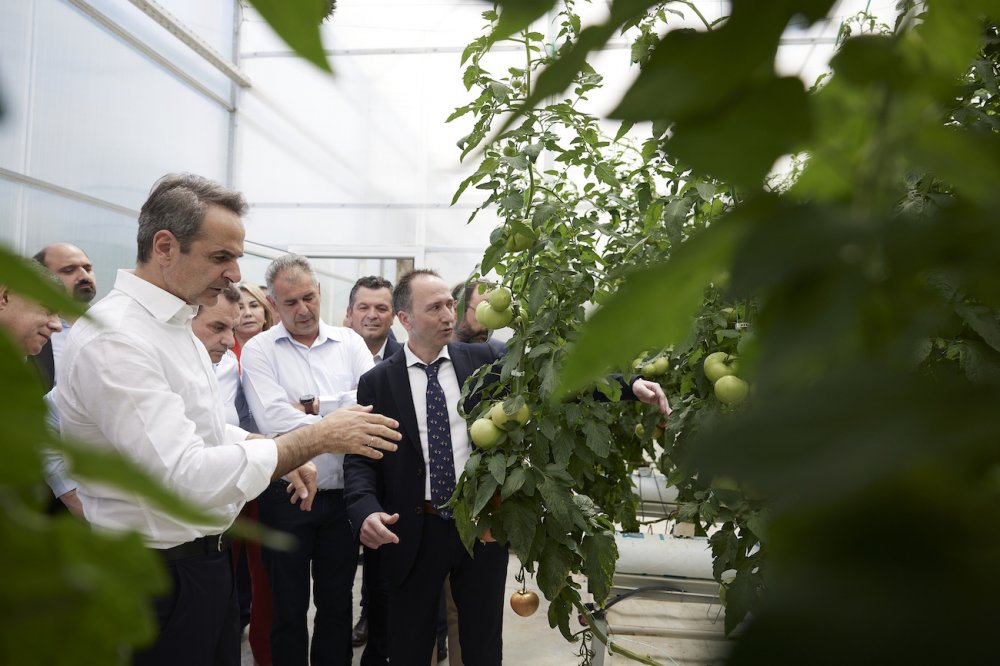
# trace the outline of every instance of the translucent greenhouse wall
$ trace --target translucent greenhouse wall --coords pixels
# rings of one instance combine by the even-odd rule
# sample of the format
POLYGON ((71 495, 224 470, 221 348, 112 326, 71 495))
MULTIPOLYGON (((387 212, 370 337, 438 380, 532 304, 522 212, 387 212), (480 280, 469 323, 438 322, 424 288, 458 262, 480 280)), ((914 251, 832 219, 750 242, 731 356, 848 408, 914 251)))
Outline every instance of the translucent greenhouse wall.
MULTIPOLYGON (((94 260, 101 294, 110 288, 116 268, 133 266, 136 212, 156 179, 170 171, 193 171, 241 189, 252 206, 247 222, 248 255, 241 264, 246 278, 261 282, 268 260, 285 250, 310 255, 323 280, 324 316, 334 324, 342 318, 350 286, 358 276, 375 273, 393 279, 410 266, 436 268, 450 284, 460 281, 476 267, 498 218, 488 209, 470 226, 465 222, 483 194, 473 188, 451 207, 452 194, 477 161, 473 154, 461 165, 456 142, 470 130, 468 116, 445 125, 448 114, 471 98, 461 82, 460 51, 483 30, 482 12, 492 4, 475 0, 340 0, 335 16, 323 26, 323 40, 336 75, 332 78, 294 56, 255 12, 231 0, 0 0, 0 94, 5 112, 0 119, 0 241, 27 256, 49 242, 64 240, 80 244, 94 260), (184 31, 207 48, 195 50, 175 34, 184 31), (206 53, 232 64, 229 76, 206 53)), ((790 28, 779 53, 777 69, 812 82, 826 68, 842 20, 866 8, 890 23, 894 1, 842 0, 830 19, 805 30, 790 28)), ((605 79, 605 89, 590 100, 596 114, 607 111, 634 77, 625 36, 591 61, 605 79)), ((522 63, 520 51, 500 48, 484 64, 497 73, 522 63)), ((598 20, 607 11, 605 2, 577 3, 586 21, 598 20)), ((729 4, 715 0, 697 3, 709 20, 725 13, 729 4)), ((543 34, 554 34, 553 20, 548 16, 536 25, 543 34)))

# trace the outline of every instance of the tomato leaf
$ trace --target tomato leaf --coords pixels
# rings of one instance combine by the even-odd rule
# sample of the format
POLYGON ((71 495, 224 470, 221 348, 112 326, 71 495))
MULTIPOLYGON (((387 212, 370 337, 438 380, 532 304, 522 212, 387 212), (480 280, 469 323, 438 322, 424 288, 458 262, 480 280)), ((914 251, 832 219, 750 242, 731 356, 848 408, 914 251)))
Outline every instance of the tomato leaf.
POLYGON ((602 605, 607 598, 611 590, 618 553, 613 535, 608 532, 600 532, 584 538, 582 545, 582 552, 588 584, 588 588, 598 604, 602 605))
POLYGON ((325 54, 320 32, 320 25, 330 7, 326 0, 248 0, 275 31, 297 54, 326 72, 333 72, 325 54))
POLYGON ((500 515, 504 528, 510 540, 510 547, 522 562, 528 562, 532 560, 530 553, 539 522, 539 518, 533 509, 529 507, 528 503, 514 498, 505 498, 505 501, 501 504, 500 515))
POLYGON ((546 545, 539 559, 539 565, 536 579, 540 588, 547 598, 554 599, 566 585, 570 570, 571 554, 561 545, 557 542, 549 540, 546 545))

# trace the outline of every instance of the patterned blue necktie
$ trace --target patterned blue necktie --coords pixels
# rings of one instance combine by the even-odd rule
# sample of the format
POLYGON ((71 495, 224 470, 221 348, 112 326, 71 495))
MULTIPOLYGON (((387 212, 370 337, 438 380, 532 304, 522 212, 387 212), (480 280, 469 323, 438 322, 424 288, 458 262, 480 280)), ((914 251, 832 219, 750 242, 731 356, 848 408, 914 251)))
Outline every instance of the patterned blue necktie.
POLYGON ((447 519, 451 517, 451 510, 439 508, 454 494, 456 483, 448 407, 444 392, 438 380, 439 365, 446 359, 440 358, 429 366, 421 364, 427 375, 426 401, 427 405, 427 431, 429 458, 431 502, 439 511, 441 516, 447 519))

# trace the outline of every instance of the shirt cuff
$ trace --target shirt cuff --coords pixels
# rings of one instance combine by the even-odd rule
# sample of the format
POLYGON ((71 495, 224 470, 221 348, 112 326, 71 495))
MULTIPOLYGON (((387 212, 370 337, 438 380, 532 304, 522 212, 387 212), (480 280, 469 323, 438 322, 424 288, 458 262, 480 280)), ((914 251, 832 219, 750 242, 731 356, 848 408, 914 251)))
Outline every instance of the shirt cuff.
POLYGON ((254 499, 262 493, 270 483, 278 461, 276 442, 272 439, 253 439, 236 442, 245 450, 247 463, 243 473, 239 479, 237 485, 248 501, 254 499))
POLYGON ((325 396, 320 396, 320 416, 325 416, 340 408, 357 404, 356 389, 340 392, 325 396))

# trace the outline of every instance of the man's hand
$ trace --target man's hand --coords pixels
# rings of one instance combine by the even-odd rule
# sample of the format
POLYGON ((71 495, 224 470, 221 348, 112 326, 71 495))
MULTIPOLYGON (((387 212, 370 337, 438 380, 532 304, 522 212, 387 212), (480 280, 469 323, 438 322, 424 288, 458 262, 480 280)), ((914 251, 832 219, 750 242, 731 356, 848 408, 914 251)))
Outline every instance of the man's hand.
POLYGON ((363 545, 375 550, 386 543, 399 543, 399 537, 385 526, 395 524, 399 518, 398 512, 392 515, 382 512, 377 512, 369 515, 363 522, 360 532, 360 540, 363 545))
POLYGON ((75 488, 60 496, 59 498, 73 516, 81 520, 85 520, 82 504, 77 494, 77 490, 75 488))
POLYGON ((324 448, 326 452, 362 455, 376 459, 384 457, 382 451, 395 452, 398 447, 394 442, 399 441, 402 436, 397 430, 399 424, 395 420, 372 412, 372 406, 354 406, 338 409, 325 417, 312 427, 323 428, 328 432, 324 448))
POLYGON ((290 502, 294 504, 300 501, 300 511, 310 511, 317 491, 317 469, 314 463, 308 462, 286 474, 289 483, 286 491, 291 495, 290 502))
POLYGON ((637 379, 632 385, 632 390, 637 399, 644 403, 657 405, 659 409, 664 416, 669 416, 672 412, 667 399, 660 385, 655 382, 643 379, 637 379))

